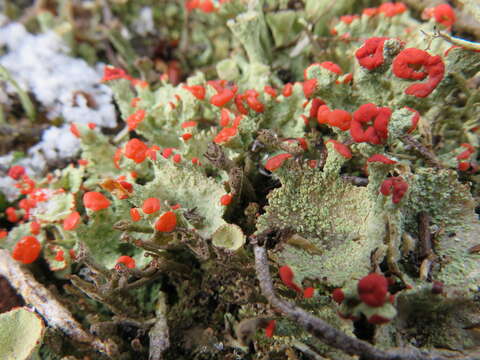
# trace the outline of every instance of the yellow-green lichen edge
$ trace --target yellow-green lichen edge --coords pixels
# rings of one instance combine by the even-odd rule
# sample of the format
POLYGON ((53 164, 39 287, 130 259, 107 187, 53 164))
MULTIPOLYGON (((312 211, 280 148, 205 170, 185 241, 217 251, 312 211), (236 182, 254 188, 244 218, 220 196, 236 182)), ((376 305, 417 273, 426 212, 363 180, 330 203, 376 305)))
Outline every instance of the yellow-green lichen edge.
POLYGON ((234 224, 224 224, 216 230, 212 237, 212 242, 214 246, 227 249, 232 251, 236 251, 240 249, 245 243, 246 239, 240 227, 234 224))
POLYGON ((0 358, 3 360, 20 360, 29 359, 36 351, 41 343, 44 333, 45 327, 41 318, 34 312, 24 307, 14 309, 6 313, 0 314, 0 358))

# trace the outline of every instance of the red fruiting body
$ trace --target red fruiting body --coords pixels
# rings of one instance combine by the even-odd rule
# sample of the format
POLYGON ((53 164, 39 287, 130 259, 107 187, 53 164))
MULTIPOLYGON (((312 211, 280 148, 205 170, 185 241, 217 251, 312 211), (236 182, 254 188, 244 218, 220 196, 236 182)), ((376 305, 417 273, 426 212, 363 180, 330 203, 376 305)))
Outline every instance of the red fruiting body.
POLYGON ((125 147, 125 156, 130 159, 137 163, 141 163, 142 162, 146 159, 147 155, 148 147, 145 143, 140 140, 136 138, 135 138, 128 141, 125 147))
POLYGON ((343 290, 340 288, 335 288, 332 293, 332 297, 335 302, 339 304, 341 304, 345 298, 345 296, 343 290))
POLYGON ((226 88, 219 92, 218 94, 214 95, 210 98, 210 103, 215 106, 220 107, 221 107, 225 106, 228 102, 232 100, 235 95, 235 93, 230 89, 226 88))
POLYGON ((380 191, 384 196, 388 196, 393 192, 392 202, 395 204, 401 200, 408 189, 408 184, 403 178, 399 177, 390 177, 382 182, 381 186, 380 191))
POLYGON ((458 155, 456 156, 457 160, 464 160, 468 159, 471 155, 472 153, 468 150, 466 150, 464 151, 458 155))
POLYGON ((201 1, 198 8, 202 11, 206 13, 208 13, 215 12, 216 10, 212 1, 210 0, 205 0, 201 1))
POLYGON ((167 159, 173 154, 174 148, 165 148, 162 152, 162 156, 166 159, 167 159))
POLYGON ((19 219, 17 214, 15 208, 11 207, 8 207, 5 211, 6 216, 8 221, 13 223, 18 221, 19 219))
POLYGON ((130 216, 132 220, 132 221, 137 222, 141 220, 141 216, 139 210, 137 208, 134 208, 130 209, 130 216))
POLYGON ((382 107, 376 107, 373 103, 368 103, 361 106, 355 111, 350 128, 350 134, 355 142, 367 142, 378 145, 388 138, 388 125, 392 112, 390 108, 382 107), (367 125, 371 122, 371 126, 367 125))
POLYGON ((175 154, 172 159, 172 161, 176 163, 180 163, 181 161, 181 155, 179 154, 175 154))
POLYGON ((395 295, 389 295, 388 301, 393 305, 394 305, 395 301, 395 295))
POLYGON ((133 190, 133 185, 131 183, 124 181, 119 181, 119 185, 120 184, 122 188, 131 193, 133 190))
POLYGON ((65 218, 63 222, 63 228, 68 231, 76 229, 76 228, 79 224, 81 219, 79 212, 75 211, 74 211, 65 218))
POLYGON ((293 91, 293 85, 291 83, 287 83, 286 85, 285 83, 283 90, 282 89, 282 94, 284 97, 288 97, 292 95, 293 91))
POLYGON ((102 79, 100 80, 103 82, 119 79, 128 77, 127 73, 122 69, 113 67, 111 66, 105 66, 104 69, 104 74, 102 79))
POLYGON ((328 124, 329 122, 329 115, 331 111, 328 107, 327 105, 321 105, 318 107, 317 114, 317 120, 319 124, 328 124))
POLYGON ((380 162, 385 164, 392 165, 397 163, 397 161, 391 159, 383 155, 379 154, 374 154, 367 159, 367 162, 380 162))
POLYGON ((314 296, 315 290, 313 287, 308 287, 303 290, 303 297, 306 298, 312 298, 314 296))
POLYGON ((273 87, 266 85, 264 87, 264 92, 271 96, 275 98, 277 95, 276 91, 273 87))
POLYGON ((118 148, 115 153, 113 159, 114 164, 117 169, 120 169, 119 161, 121 160, 122 154, 123 153, 121 148, 118 148))
POLYGON ((205 88, 203 86, 199 85, 194 85, 190 86, 184 85, 183 87, 184 89, 189 91, 193 96, 200 100, 202 100, 205 98, 206 92, 205 88))
POLYGON ((344 144, 339 142, 331 139, 325 142, 327 143, 325 144, 332 143, 334 147, 334 150, 342 156, 347 159, 351 159, 352 158, 352 154, 348 146, 344 145, 344 144))
POLYGON ((375 314, 368 318, 368 322, 372 324, 378 325, 385 324, 391 321, 391 319, 385 318, 379 315, 375 314))
POLYGON ((230 121, 230 111, 227 109, 223 108, 221 111, 220 125, 221 127, 225 127, 229 125, 230 121))
POLYGON ((80 159, 77 161, 79 166, 84 166, 88 165, 88 160, 82 159, 80 159))
POLYGON ((125 256, 121 256, 117 259, 116 264, 123 263, 126 267, 131 269, 135 268, 136 264, 134 259, 132 257, 124 255, 125 256))
POLYGON ((24 167, 19 165, 15 165, 8 169, 8 176, 15 180, 19 180, 25 173, 26 172, 24 167))
POLYGON ((412 125, 411 128, 406 132, 408 133, 412 133, 417 127, 418 123, 420 119, 420 115, 419 112, 414 109, 407 106, 404 107, 413 113, 413 116, 411 120, 412 125))
POLYGON ((304 94, 307 99, 311 97, 315 91, 317 86, 317 79, 310 79, 303 82, 303 90, 304 94))
POLYGON ((279 275, 284 285, 292 289, 298 293, 301 294, 303 293, 302 289, 296 284, 294 283, 293 278, 294 280, 294 275, 292 269, 288 266, 283 266, 279 268, 279 275))
POLYGON ((185 133, 181 135, 182 139, 185 141, 187 141, 193 137, 194 136, 190 133, 185 133))
POLYGON ((265 336, 270 338, 273 337, 274 332, 276 327, 276 321, 274 320, 270 320, 265 328, 265 336))
POLYGON ((62 250, 58 250, 54 258, 56 261, 63 262, 64 260, 64 251, 62 250))
POLYGON ((290 139, 284 140, 284 142, 291 143, 295 143, 301 147, 304 151, 307 151, 308 149, 308 144, 305 138, 294 138, 290 139))
POLYGON ((259 93, 254 89, 249 89, 244 92, 245 97, 258 97, 259 95, 259 93))
POLYGON ((232 127, 237 128, 238 128, 243 117, 242 115, 238 115, 234 118, 233 125, 232 127))
POLYGON ((344 110, 339 109, 335 109, 328 114, 328 123, 332 126, 336 127, 343 131, 347 130, 349 129, 351 125, 351 121, 352 117, 350 113, 344 110))
POLYGON ((380 274, 372 273, 362 278, 358 283, 357 288, 358 294, 362 302, 368 305, 373 307, 377 307, 381 306, 385 303, 387 299, 388 287, 388 282, 386 278, 380 274))
POLYGON ((30 232, 34 235, 38 235, 40 233, 41 227, 39 223, 37 222, 32 222, 30 225, 30 232))
POLYGON ((340 16, 340 21, 348 25, 352 23, 354 20, 359 18, 359 16, 357 15, 343 15, 345 16, 340 16))
POLYGON ((245 95, 237 94, 235 97, 235 104, 238 111, 240 113, 244 115, 248 115, 248 111, 245 107, 243 103, 244 99, 245 99, 245 95))
POLYGON ((369 70, 373 70, 380 66, 384 63, 383 51, 384 43, 389 38, 385 37, 373 37, 366 40, 361 48, 360 48, 355 52, 355 56, 361 66, 369 70))
POLYGON ((318 123, 323 124, 328 124, 339 128, 343 131, 350 129, 352 117, 350 113, 344 110, 336 109, 332 111, 326 105, 322 105, 318 108, 317 115, 317 119, 318 123))
POLYGON ((316 118, 318 113, 318 110, 320 106, 325 104, 326 103, 322 100, 318 98, 314 98, 311 103, 311 105, 309 115, 310 118, 316 118))
POLYGON ((23 198, 25 199, 20 200, 18 205, 19 207, 20 208, 25 210, 26 211, 27 211, 35 207, 36 207, 36 201, 32 199, 27 198, 23 198))
MULTIPOLYGON (((463 151, 463 152, 456 156, 457 160, 465 160, 469 158, 475 151, 475 148, 470 144, 466 143, 462 143, 460 146, 465 148, 468 150, 463 151)), ((463 166, 465 166, 464 164, 463 166)), ((467 168, 468 170, 468 167, 467 168)))
POLYGON ((8 231, 4 229, 0 229, 0 239, 3 239, 7 237, 8 235, 8 231))
POLYGON ((105 209, 109 207, 110 205, 110 201, 102 194, 98 192, 93 191, 91 192, 86 192, 83 197, 83 202, 85 207, 92 210, 93 211, 97 211, 105 209))
POLYGON ((265 108, 265 106, 256 98, 258 97, 251 96, 247 96, 246 99, 247 105, 253 110, 258 113, 260 113, 264 112, 265 108))
POLYGON ((395 3, 389 2, 379 5, 378 12, 383 14, 387 17, 392 17, 401 14, 407 10, 407 9, 406 5, 400 2, 395 3))
POLYGON ((292 155, 288 153, 284 153, 277 155, 270 158, 266 161, 265 165, 265 169, 272 172, 281 167, 286 160, 292 157, 292 155))
POLYGON ((190 0, 186 2, 185 3, 185 7, 187 11, 192 11, 194 9, 198 8, 200 3, 200 0, 190 0))
MULTIPOLYGON (((186 121, 182 123, 181 126, 183 129, 191 127, 193 127, 197 126, 197 122, 195 121, 186 121)), ((223 112, 223 109, 222 110, 223 112)))
POLYGON ((226 206, 227 206, 231 203, 233 196, 229 194, 224 194, 220 199, 220 201, 221 205, 226 206))
POLYGON ((471 152, 469 153, 474 153, 475 151, 475 147, 468 143, 463 143, 461 144, 460 145, 460 146, 465 148, 469 151, 471 152))
POLYGON ((201 165, 200 160, 199 162, 199 158, 195 157, 194 156, 191 160, 192 164, 195 165, 201 165))
POLYGON ((371 8, 366 8, 362 10, 362 15, 370 16, 374 16, 378 14, 378 8, 373 7, 371 8))
POLYGON ((75 137, 80 138, 80 133, 75 123, 72 123, 70 126, 70 131, 75 137))
POLYGON ((342 82, 344 84, 348 84, 353 81, 353 74, 351 73, 347 73, 349 74, 346 74, 342 82))
POLYGON ((217 144, 222 144, 227 142, 237 135, 238 131, 236 127, 225 127, 216 135, 213 141, 217 144))
POLYGON ((12 252, 12 257, 16 260, 21 262, 25 264, 29 264, 35 261, 38 257, 40 253, 41 249, 41 245, 37 238, 33 236, 24 236, 15 246, 12 252))
POLYGON ((225 80, 212 80, 206 82, 215 89, 218 93, 223 91, 226 85, 227 85, 227 81, 225 80))
POLYGON ((20 183, 15 184, 15 187, 19 188, 21 194, 25 194, 23 195, 29 194, 33 191, 35 190, 35 182, 27 175, 23 175, 20 183))
POLYGON ((326 61, 319 64, 319 65, 324 68, 339 75, 343 74, 342 73, 342 71, 340 67, 335 63, 328 61, 326 61))
POLYGON ((456 20, 456 16, 454 11, 450 5, 448 4, 440 4, 434 8, 433 13, 434 18, 437 23, 441 24, 447 28, 449 28, 454 24, 456 20))
POLYGON ((157 151, 160 150, 160 147, 156 145, 152 145, 147 151, 146 153, 148 158, 153 160, 153 161, 157 160, 157 151))
POLYGON ((436 87, 444 77, 445 70, 445 66, 441 57, 439 56, 433 56, 422 50, 415 48, 407 48, 400 52, 394 59, 392 65, 392 70, 395 76, 403 79, 422 80, 428 76, 428 81, 424 83, 414 84, 408 87, 405 91, 406 95, 411 95, 422 98, 428 96, 436 87), (425 71, 420 71, 418 67, 423 67, 425 71))
POLYGON ((458 165, 458 170, 461 171, 467 171, 470 167, 471 166, 469 162, 460 162, 458 165))
POLYGON ((141 109, 139 109, 129 116, 126 121, 128 125, 129 130, 134 130, 144 119, 146 114, 145 110, 141 109))
POLYGON ((160 210, 161 204, 159 199, 157 198, 152 198, 149 198, 144 201, 142 207, 142 211, 146 214, 152 214, 160 210))
POLYGON ((168 211, 160 216, 156 222, 155 225, 155 229, 160 232, 170 232, 174 230, 175 230, 177 222, 176 214, 172 211, 168 211))

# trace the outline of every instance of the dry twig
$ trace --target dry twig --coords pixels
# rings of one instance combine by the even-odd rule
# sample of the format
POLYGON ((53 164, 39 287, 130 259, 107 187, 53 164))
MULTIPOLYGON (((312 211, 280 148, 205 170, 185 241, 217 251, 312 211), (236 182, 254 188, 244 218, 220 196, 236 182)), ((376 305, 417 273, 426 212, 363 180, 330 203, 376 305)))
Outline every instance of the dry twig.
POLYGON ((289 302, 279 298, 274 292, 272 280, 269 269, 266 249, 262 246, 258 245, 255 239, 251 239, 251 242, 254 246, 255 264, 262 294, 266 297, 270 304, 285 314, 285 316, 296 322, 306 330, 326 344, 332 347, 340 350, 350 355, 358 355, 365 360, 444 360, 451 359, 474 360, 474 356, 470 357, 451 353, 439 355, 437 353, 424 351, 412 347, 385 351, 379 349, 364 341, 351 337, 317 317, 294 305, 289 302))
POLYGON ((12 259, 8 251, 0 249, 0 275, 4 276, 24 299, 25 303, 31 305, 43 317, 50 327, 60 330, 75 341, 82 343, 89 343, 95 349, 110 356, 116 355, 117 351, 116 345, 112 342, 100 340, 89 333, 82 329, 81 325, 74 319, 72 315, 54 296, 49 290, 35 279, 28 269, 24 267, 12 259))

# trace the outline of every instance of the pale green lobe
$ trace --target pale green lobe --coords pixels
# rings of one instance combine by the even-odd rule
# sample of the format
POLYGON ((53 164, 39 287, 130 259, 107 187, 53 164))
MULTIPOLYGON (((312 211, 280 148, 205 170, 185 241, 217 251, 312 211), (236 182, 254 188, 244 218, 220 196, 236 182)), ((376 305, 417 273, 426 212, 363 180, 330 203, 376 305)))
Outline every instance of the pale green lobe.
POLYGON ((41 318, 34 312, 26 308, 17 308, 5 313, 0 314, 0 358, 4 360, 25 360, 30 358, 36 351, 41 343, 43 336, 45 327, 41 318))
POLYGON ((134 194, 131 199, 135 206, 141 206, 144 200, 150 197, 156 197, 169 204, 180 204, 183 209, 195 209, 195 213, 201 217, 199 223, 194 226, 200 235, 206 237, 210 237, 217 228, 226 223, 223 219, 224 207, 220 203, 220 197, 226 193, 222 185, 218 183, 213 179, 206 176, 201 169, 184 161, 180 164, 176 164, 170 159, 164 159, 161 155, 154 164, 154 178, 148 184, 141 186, 136 184, 134 194))
POLYGON ((246 238, 241 229, 238 225, 232 224, 224 224, 215 231, 212 236, 212 241, 213 245, 222 248, 232 251, 236 251, 242 247, 245 244, 246 238))

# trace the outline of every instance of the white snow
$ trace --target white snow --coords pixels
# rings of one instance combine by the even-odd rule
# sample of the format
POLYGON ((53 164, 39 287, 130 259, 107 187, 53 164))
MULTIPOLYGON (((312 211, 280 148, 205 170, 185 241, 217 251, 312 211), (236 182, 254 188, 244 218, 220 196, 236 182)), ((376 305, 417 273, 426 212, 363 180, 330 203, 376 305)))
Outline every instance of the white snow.
MULTIPOLYGON (((20 85, 31 93, 46 111, 49 119, 62 118, 66 124, 60 127, 53 126, 46 129, 42 135, 42 140, 28 151, 28 157, 17 163, 26 167, 30 175, 43 173, 49 162, 59 159, 68 159, 74 157, 79 151, 79 141, 70 133, 68 123, 94 123, 101 127, 111 128, 116 126, 116 114, 112 99, 112 92, 107 86, 100 83, 104 64, 99 64, 95 67, 90 66, 86 61, 70 56, 68 47, 58 35, 52 31, 40 34, 31 34, 19 23, 14 22, 0 27, 0 47, 4 47, 6 54, 0 57, 0 62, 20 85)), ((6 193, 9 181, 3 179, 0 183, 0 191, 6 193)), ((5 162, 8 158, 0 156, 0 163, 5 162)), ((12 87, 7 84, 7 92, 13 91, 12 87)))

